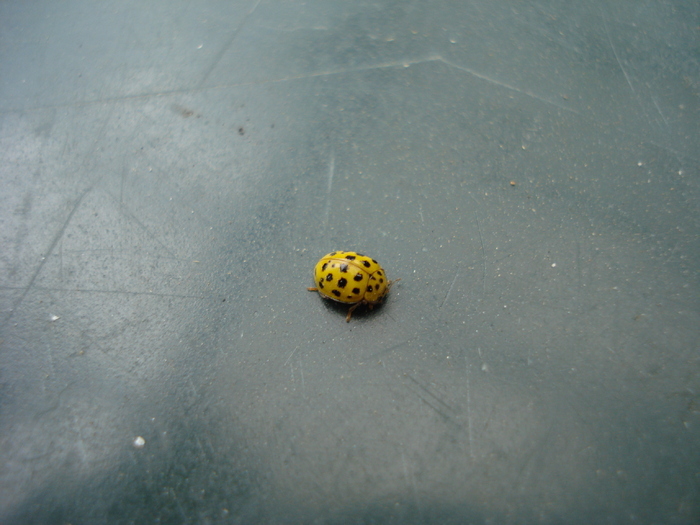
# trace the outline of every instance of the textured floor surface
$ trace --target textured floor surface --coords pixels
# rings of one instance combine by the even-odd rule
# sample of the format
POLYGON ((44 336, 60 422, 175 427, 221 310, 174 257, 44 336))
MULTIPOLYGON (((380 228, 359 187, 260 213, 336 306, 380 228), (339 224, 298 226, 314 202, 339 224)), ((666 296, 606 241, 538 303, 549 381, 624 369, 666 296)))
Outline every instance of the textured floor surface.
POLYGON ((324 2, 320 1, 31 1, 0 4, 0 523, 545 523, 698 523, 700 519, 700 10, 696 2, 640 0, 566 2, 553 0, 324 2), (344 321, 346 310, 306 291, 316 259, 335 249, 361 251, 379 260, 391 278, 401 278, 382 307, 344 321))

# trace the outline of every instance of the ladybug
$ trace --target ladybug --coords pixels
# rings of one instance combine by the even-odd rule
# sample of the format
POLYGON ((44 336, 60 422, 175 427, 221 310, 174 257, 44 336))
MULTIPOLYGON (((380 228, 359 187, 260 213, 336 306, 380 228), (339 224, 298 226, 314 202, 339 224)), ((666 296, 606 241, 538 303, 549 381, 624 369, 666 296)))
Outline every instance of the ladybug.
POLYGON ((334 251, 320 258, 314 269, 314 281, 317 287, 309 287, 308 291, 317 291, 322 297, 343 303, 352 304, 346 316, 346 322, 350 321, 353 311, 362 304, 366 304, 371 309, 382 301, 387 294, 392 284, 400 280, 389 281, 384 270, 376 260, 359 253, 347 251, 334 251))

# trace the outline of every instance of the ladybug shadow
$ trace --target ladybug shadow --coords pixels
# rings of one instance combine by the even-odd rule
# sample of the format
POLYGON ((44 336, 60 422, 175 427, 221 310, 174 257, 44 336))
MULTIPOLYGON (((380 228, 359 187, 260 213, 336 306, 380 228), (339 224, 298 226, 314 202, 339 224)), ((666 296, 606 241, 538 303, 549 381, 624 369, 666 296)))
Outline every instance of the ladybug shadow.
MULTIPOLYGON (((354 320, 359 320, 372 317, 379 314, 383 307, 384 303, 374 304, 371 310, 368 304, 364 304, 360 305, 353 311, 350 323, 354 320)), ((354 305, 351 304, 343 303, 324 298, 323 303, 327 310, 330 310, 337 313, 342 316, 344 321, 349 309, 354 305)))

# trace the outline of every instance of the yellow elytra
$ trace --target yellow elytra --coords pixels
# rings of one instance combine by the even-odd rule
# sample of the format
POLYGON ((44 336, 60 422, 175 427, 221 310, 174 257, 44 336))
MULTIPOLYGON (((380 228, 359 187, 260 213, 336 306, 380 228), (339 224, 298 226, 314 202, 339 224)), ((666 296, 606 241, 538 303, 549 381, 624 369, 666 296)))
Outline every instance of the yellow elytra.
POLYGON ((346 316, 346 322, 350 321, 353 312, 359 305, 366 304, 371 310, 375 304, 380 304, 388 292, 392 284, 400 280, 389 281, 384 270, 376 260, 359 253, 348 251, 333 251, 321 258, 316 265, 313 273, 316 286, 308 288, 309 291, 317 291, 322 297, 343 303, 352 304, 346 316))

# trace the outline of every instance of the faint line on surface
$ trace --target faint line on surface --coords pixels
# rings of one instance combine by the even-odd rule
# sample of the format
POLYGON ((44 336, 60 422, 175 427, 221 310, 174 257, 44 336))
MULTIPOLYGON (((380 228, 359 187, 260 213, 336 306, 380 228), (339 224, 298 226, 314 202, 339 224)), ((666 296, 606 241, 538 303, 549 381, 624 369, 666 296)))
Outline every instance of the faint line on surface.
POLYGON ((405 457, 403 443, 401 446, 401 455, 402 463, 404 474, 407 480, 410 484, 416 506, 419 508, 418 493, 415 480, 413 476, 409 474, 408 469, 407 463, 405 457))
MULTIPOLYGON (((412 376, 406 373, 406 377, 437 402, 450 412, 455 413, 452 407, 444 401, 437 395, 431 391, 412 376)), ((448 421, 457 424, 457 426, 462 426, 454 421, 453 417, 443 411, 429 402, 426 398, 418 393, 418 396, 422 401, 448 421)))
POLYGON ((329 219, 331 200, 331 193, 332 189, 335 166, 335 158, 334 149, 332 149, 331 154, 328 173, 327 196, 324 223, 326 232, 327 231, 329 219))
POLYGON ((5 318, 3 322, 7 323, 12 317, 25 298, 29 291, 33 286, 44 265, 60 240, 63 236, 71 220, 81 203, 84 197, 93 187, 87 187, 79 196, 73 205, 66 219, 54 237, 48 249, 40 261, 38 266, 27 285, 12 306, 12 308, 5 318))
POLYGON ((287 359, 284 364, 284 366, 286 366, 297 351, 299 348, 299 346, 296 346, 287 359))
POLYGON ((573 108, 562 105, 538 95, 530 91, 524 90, 477 72, 477 71, 454 63, 441 57, 436 59, 449 66, 468 73, 478 78, 502 87, 519 93, 564 110, 580 115, 580 112, 573 108))
POLYGON ((474 460, 473 441, 473 427, 471 409, 471 405, 470 386, 468 374, 468 363, 465 355, 465 365, 466 383, 467 397, 466 401, 467 417, 467 427, 469 450, 470 459, 474 460))
POLYGON ((210 75, 219 63, 225 54, 229 49, 245 25, 248 19, 258 7, 262 0, 256 0, 252 7, 247 12, 238 26, 233 32, 227 42, 222 46, 220 48, 214 56, 212 62, 202 77, 197 85, 197 88, 201 88, 208 79, 210 75))
POLYGON ((486 261, 485 252, 482 234, 480 224, 477 212, 475 215, 480 243, 482 255, 482 265, 483 269, 482 276, 482 298, 485 298, 485 292, 486 270, 486 261))
MULTIPOLYGON (((607 22, 603 8, 601 6, 601 16, 608 41, 618 64, 633 94, 634 98, 641 109, 647 121, 651 127, 653 123, 658 125, 658 120, 652 120, 641 98, 635 89, 627 72, 620 59, 610 34, 608 27, 607 22)), ((653 96, 649 95, 656 106, 657 110, 661 112, 653 96)), ((664 115, 660 113, 664 122, 668 128, 664 115)), ((668 150, 674 152, 671 149, 666 147, 668 150)), ((657 145, 652 142, 652 144, 657 145)))
MULTIPOLYGON (((118 211, 134 222, 150 237, 163 248, 172 259, 178 259, 177 255, 173 252, 161 241, 159 237, 154 233, 133 214, 129 208, 122 203, 118 206, 118 211)), ((109 193, 107 193, 110 197, 116 201, 116 197, 109 193)))
POLYGON ((447 301, 451 293, 457 279, 459 275, 459 272, 457 272, 454 277, 450 287, 443 301, 438 308, 442 308, 447 301))
POLYGON ((664 123, 668 132, 670 130, 667 119, 666 118, 662 112, 655 97, 650 95, 651 98, 654 104, 664 123))
POLYGON ((609 32, 605 15, 603 10, 601 7, 601 16, 606 35, 610 46, 611 47, 617 62, 633 94, 637 98, 637 94, 631 82, 630 78, 619 57, 615 47, 613 43, 609 32))
POLYGON ((35 286, 36 291, 37 290, 52 292, 86 293, 123 295, 146 296, 165 297, 189 299, 205 299, 209 298, 206 296, 179 294, 175 294, 152 292, 120 290, 97 289, 75 288, 61 288, 49 287, 35 286))

